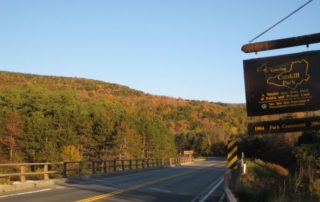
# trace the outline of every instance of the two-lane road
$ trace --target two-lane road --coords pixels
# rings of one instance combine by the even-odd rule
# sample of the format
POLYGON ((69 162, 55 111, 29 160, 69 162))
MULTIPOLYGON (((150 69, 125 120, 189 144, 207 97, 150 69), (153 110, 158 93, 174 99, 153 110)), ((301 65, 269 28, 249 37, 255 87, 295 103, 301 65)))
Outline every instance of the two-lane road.
POLYGON ((23 193, 0 195, 0 202, 8 201, 13 202, 23 201, 38 202, 58 202, 76 201, 80 202, 103 201, 111 201, 120 202, 131 201, 135 202, 150 201, 163 201, 167 202, 192 201, 200 201, 207 197, 207 201, 217 201, 222 193, 222 188, 223 174, 226 170, 226 161, 213 158, 207 161, 196 162, 192 165, 146 171, 125 175, 121 175, 112 177, 102 178, 66 184, 62 186, 55 186, 43 189, 27 191, 23 193))

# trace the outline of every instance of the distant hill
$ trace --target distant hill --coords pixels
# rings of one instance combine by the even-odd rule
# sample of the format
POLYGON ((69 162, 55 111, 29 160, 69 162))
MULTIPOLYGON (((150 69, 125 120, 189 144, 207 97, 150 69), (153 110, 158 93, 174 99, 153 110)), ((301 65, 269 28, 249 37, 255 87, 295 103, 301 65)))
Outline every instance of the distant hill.
MULTIPOLYGON (((190 100, 177 99, 164 96, 155 96, 138 91, 125 86, 87 79, 81 78, 73 78, 50 76, 43 76, 28 74, 6 72, 0 71, 0 102, 2 118, 3 129, 2 134, 9 134, 11 131, 5 131, 8 116, 11 116, 13 112, 17 112, 24 123, 23 133, 27 134, 31 130, 30 121, 39 111, 41 119, 53 121, 51 126, 46 126, 48 130, 52 128, 54 135, 57 135, 57 129, 55 124, 69 124, 68 120, 53 120, 58 117, 46 113, 55 107, 76 106, 84 109, 85 113, 84 118, 89 120, 88 133, 89 139, 95 138, 95 128, 94 117, 89 115, 98 108, 104 108, 99 116, 109 115, 110 122, 115 122, 119 121, 122 113, 126 114, 125 122, 131 122, 124 133, 124 138, 120 142, 126 141, 126 136, 136 133, 139 140, 135 143, 139 148, 136 156, 139 157, 146 155, 153 156, 157 154, 146 154, 145 145, 141 145, 141 141, 145 143, 146 140, 141 140, 142 131, 141 127, 149 121, 154 121, 163 126, 155 126, 153 122, 144 127, 163 128, 154 130, 169 130, 165 133, 171 134, 176 148, 178 152, 186 149, 194 149, 197 153, 202 155, 223 153, 224 146, 223 145, 230 134, 246 134, 246 125, 245 106, 241 104, 229 104, 190 100), (39 107, 31 107, 27 108, 25 106, 39 101, 39 107), (64 104, 60 99, 67 99, 64 104), (114 112, 121 108, 122 112, 114 112), (50 109, 45 108, 52 105, 50 109)), ((80 142, 75 141, 69 144, 61 146, 55 144, 56 150, 67 149, 73 147, 79 152, 82 158, 88 158, 93 156, 89 153, 99 152, 99 159, 106 155, 117 157, 115 153, 111 154, 110 151, 116 152, 113 144, 112 148, 108 142, 115 142, 115 128, 121 126, 121 123, 113 123, 106 126, 100 123, 101 130, 106 130, 102 136, 108 134, 104 140, 105 142, 98 151, 91 151, 81 148, 80 142), (103 127, 109 127, 108 130, 103 127), (106 151, 108 143, 108 151, 106 151)), ((70 134, 79 135, 78 126, 73 126, 69 132, 70 134)), ((20 148, 19 158, 26 158, 27 155, 20 148)), ((8 153, 8 147, 2 146, 2 153, 8 153)), ((25 149, 31 146, 24 142, 25 146, 16 146, 25 149)), ((126 151, 123 156, 130 157, 130 152, 126 151)), ((23 134, 18 138, 20 142, 27 141, 20 138, 23 134)), ((121 148, 124 150, 129 148, 121 148)))

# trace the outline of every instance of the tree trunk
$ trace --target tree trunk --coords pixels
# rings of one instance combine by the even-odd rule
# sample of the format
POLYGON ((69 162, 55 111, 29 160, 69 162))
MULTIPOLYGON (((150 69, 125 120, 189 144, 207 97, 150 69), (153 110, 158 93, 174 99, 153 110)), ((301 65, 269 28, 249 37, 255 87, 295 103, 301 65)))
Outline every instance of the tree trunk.
POLYGON ((10 152, 9 159, 11 163, 13 159, 13 145, 10 145, 10 152))

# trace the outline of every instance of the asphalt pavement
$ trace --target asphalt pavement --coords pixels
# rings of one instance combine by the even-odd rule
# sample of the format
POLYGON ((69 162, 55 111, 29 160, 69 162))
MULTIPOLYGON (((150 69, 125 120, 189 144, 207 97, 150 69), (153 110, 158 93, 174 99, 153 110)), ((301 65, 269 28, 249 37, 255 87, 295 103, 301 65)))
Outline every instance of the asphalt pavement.
POLYGON ((206 161, 200 161, 190 165, 152 170, 148 170, 129 174, 103 178, 97 178, 81 181, 74 181, 58 185, 51 186, 46 188, 26 190, 22 192, 0 194, 0 202, 66 202, 70 201, 85 202, 98 201, 127 202, 158 202, 180 202, 190 201, 194 202, 199 201, 218 201, 222 194, 223 180, 223 175, 226 170, 226 160, 217 158, 212 158, 206 161))

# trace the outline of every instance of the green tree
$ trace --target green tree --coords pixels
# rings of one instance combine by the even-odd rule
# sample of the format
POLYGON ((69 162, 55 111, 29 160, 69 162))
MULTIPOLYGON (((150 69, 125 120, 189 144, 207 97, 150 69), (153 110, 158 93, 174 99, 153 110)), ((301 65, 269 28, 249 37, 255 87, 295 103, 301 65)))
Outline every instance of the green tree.
POLYGON ((61 156, 61 160, 64 161, 81 161, 82 159, 82 157, 79 150, 76 146, 72 145, 67 145, 62 147, 61 156))
POLYGON ((20 115, 16 112, 10 112, 6 117, 4 125, 4 134, 3 141, 7 146, 9 150, 9 161, 11 162, 17 159, 14 159, 14 156, 16 148, 20 145, 18 145, 18 140, 23 133, 23 122, 20 117, 20 115))

